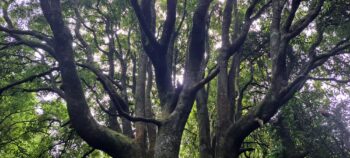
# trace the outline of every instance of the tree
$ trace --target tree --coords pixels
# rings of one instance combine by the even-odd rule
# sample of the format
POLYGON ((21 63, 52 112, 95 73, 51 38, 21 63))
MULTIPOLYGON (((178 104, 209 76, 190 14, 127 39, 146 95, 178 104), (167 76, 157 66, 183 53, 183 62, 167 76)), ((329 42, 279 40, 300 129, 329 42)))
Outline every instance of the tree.
MULTIPOLYGON (((1 50, 6 56, 18 55, 18 51, 23 51, 19 59, 26 57, 29 61, 28 67, 42 66, 45 72, 31 74, 16 81, 1 85, 0 94, 9 93, 15 87, 21 87, 20 92, 39 92, 43 91, 55 93, 66 102, 70 125, 78 135, 92 148, 101 150, 113 157, 148 157, 165 158, 178 157, 183 133, 194 103, 196 104, 201 157, 237 157, 241 154, 254 149, 243 147, 244 141, 250 134, 267 123, 310 79, 316 80, 326 76, 328 80, 332 80, 323 68, 329 68, 328 63, 334 61, 337 56, 340 61, 345 61, 350 45, 350 34, 346 29, 349 24, 347 1, 337 1, 315 0, 310 1, 262 0, 244 1, 228 0, 223 3, 210 0, 186 1, 169 0, 156 2, 152 0, 109 1, 47 0, 29 2, 13 1, 2 1, 2 18, 0 29, 3 40, 1 50), (210 125, 208 98, 216 96, 215 108, 216 116, 214 129, 210 125), (27 7, 33 15, 16 16, 14 12, 21 12, 27 7), (26 90, 24 83, 39 79, 43 82, 28 86, 32 90, 26 90), (220 44, 216 40, 221 42, 219 50, 214 50, 215 45, 220 44), (209 82, 217 76, 217 83, 209 82), (176 83, 180 77, 182 83, 176 83), (156 109, 152 104, 159 105, 156 109), (153 87, 153 74, 155 83, 153 87), (41 58, 39 62, 34 61, 41 58)), ((18 58, 4 62, 9 65, 18 58)), ((347 75, 340 73, 342 79, 347 75)))

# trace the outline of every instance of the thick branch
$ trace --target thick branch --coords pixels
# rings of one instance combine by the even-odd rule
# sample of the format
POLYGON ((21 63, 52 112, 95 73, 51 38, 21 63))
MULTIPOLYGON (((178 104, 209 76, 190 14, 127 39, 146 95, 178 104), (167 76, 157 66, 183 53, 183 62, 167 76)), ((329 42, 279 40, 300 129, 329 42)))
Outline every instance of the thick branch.
POLYGON ((53 57, 56 59, 58 59, 56 54, 53 48, 50 46, 46 44, 41 43, 29 40, 26 40, 22 38, 18 38, 20 39, 17 38, 17 39, 18 41, 23 43, 25 45, 33 49, 37 49, 38 48, 43 50, 47 52, 53 57))
POLYGON ((23 38, 17 34, 9 34, 9 36, 17 40, 16 42, 12 42, 5 44, 1 44, 5 46, 0 48, 1 50, 5 49, 10 48, 10 46, 26 45, 27 46, 35 50, 36 49, 38 48, 43 50, 47 52, 56 59, 57 59, 57 57, 54 50, 50 45, 51 42, 48 44, 37 42, 38 41, 28 40, 23 38))
POLYGON ((1 43, 0 44, 1 45, 3 46, 0 48, 0 50, 4 50, 10 48, 24 44, 24 43, 19 41, 15 41, 15 42, 1 43))

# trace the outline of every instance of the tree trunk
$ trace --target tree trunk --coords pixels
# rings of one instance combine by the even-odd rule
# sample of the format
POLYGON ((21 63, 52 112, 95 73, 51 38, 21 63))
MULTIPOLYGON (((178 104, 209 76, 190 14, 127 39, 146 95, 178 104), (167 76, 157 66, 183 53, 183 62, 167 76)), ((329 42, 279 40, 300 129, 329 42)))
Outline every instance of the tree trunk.
MULTIPOLYGON (((147 118, 154 118, 154 114, 152 109, 151 94, 153 78, 152 66, 150 62, 148 60, 147 69, 148 70, 147 73, 148 74, 147 81, 145 99, 145 114, 147 118)), ((157 128, 155 125, 151 124, 147 124, 147 128, 148 144, 148 154, 147 152, 148 158, 153 158, 154 156, 154 152, 155 144, 156 140, 157 128)))
POLYGON ((176 158, 178 157, 181 141, 182 131, 179 131, 182 129, 176 129, 177 127, 173 125, 175 123, 171 122, 166 122, 159 130, 157 136, 155 148, 155 153, 154 157, 157 158, 176 158))
POLYGON ((197 94, 196 104, 197 108, 197 119, 199 130, 199 146, 200 158, 213 158, 213 153, 211 145, 210 126, 209 120, 207 103, 208 97, 208 93, 202 88, 197 94))
MULTIPOLYGON (((127 78, 123 77, 119 80, 121 80, 121 85, 123 88, 121 92, 121 95, 126 104, 124 104, 123 109, 126 113, 130 114, 128 101, 127 86, 126 79, 127 78)), ((120 119, 122 120, 123 134, 124 134, 130 137, 130 138, 134 138, 134 134, 132 128, 131 122, 127 119, 123 117, 120 119)), ((126 76, 127 66, 125 62, 121 61, 121 67, 122 73, 121 71, 121 76, 126 76)))
POLYGON ((158 130, 155 149, 155 158, 177 158, 179 154, 180 145, 181 143, 181 139, 184 129, 186 123, 192 108, 195 98, 195 93, 192 92, 187 89, 184 89, 181 93, 179 97, 179 102, 178 100, 177 108, 169 117, 158 130))
MULTIPOLYGON (((110 45, 112 44, 109 44, 109 48, 110 50, 108 52, 108 64, 109 66, 108 75, 112 80, 116 79, 114 78, 115 74, 114 56, 114 51, 111 49, 115 48, 110 45)), ((117 119, 117 116, 108 115, 108 123, 110 128, 116 131, 120 132, 122 131, 120 127, 119 123, 117 119)), ((116 109, 112 102, 113 101, 109 101, 109 105, 108 109, 112 114, 116 113, 116 109)))
MULTIPOLYGON (((136 117, 145 117, 145 94, 146 80, 147 62, 147 58, 146 54, 140 54, 139 61, 138 73, 136 81, 136 88, 135 97, 136 95, 135 111, 136 117)), ((141 122, 136 122, 135 125, 136 131, 136 135, 135 139, 138 144, 140 145, 141 149, 141 153, 142 155, 146 155, 147 146, 146 137, 146 128, 145 123, 141 122)))
POLYGON ((233 109, 234 108, 230 107, 230 102, 228 94, 228 82, 227 65, 227 61, 219 56, 218 62, 220 69, 220 71, 218 75, 217 86, 217 102, 216 107, 217 113, 217 117, 215 137, 215 157, 222 157, 221 153, 222 154, 225 147, 224 146, 225 138, 226 140, 224 133, 229 126, 231 122, 231 118, 233 110, 233 109))

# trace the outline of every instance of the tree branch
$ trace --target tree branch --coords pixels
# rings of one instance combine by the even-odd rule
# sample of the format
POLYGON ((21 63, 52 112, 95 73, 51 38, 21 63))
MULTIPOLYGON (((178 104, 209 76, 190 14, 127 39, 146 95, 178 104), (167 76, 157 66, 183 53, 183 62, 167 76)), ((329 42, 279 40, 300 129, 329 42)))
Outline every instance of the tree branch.
POLYGON ((111 116, 119 116, 117 115, 118 114, 112 113, 105 108, 102 104, 98 98, 98 94, 94 88, 92 87, 82 78, 83 83, 92 91, 95 96, 97 104, 98 104, 102 111, 111 116))
POLYGON ((184 0, 183 5, 184 11, 183 9, 182 17, 178 26, 174 34, 175 34, 176 37, 178 35, 181 28, 183 24, 183 23, 185 20, 187 13, 186 6, 187 8, 187 0, 184 0))
POLYGON ((4 50, 10 48, 24 44, 23 42, 19 41, 13 41, 15 42, 1 43, 0 44, 0 45, 4 45, 0 48, 0 50, 4 50))
POLYGON ((21 30, 11 29, 1 26, 0 27, 0 31, 1 31, 5 32, 9 34, 24 35, 28 35, 36 38, 40 40, 44 41, 49 44, 52 44, 52 40, 51 37, 43 33, 31 30, 21 30))
POLYGON ((202 88, 205 84, 209 82, 214 78, 216 77, 220 70, 219 67, 217 67, 209 74, 207 74, 209 75, 201 80, 191 88, 191 91, 196 91, 202 88))
POLYGON ((313 77, 309 76, 308 79, 318 81, 333 81, 339 83, 345 84, 350 82, 350 79, 344 80, 342 80, 334 78, 321 78, 313 77))
POLYGON ((229 47, 227 52, 224 56, 224 57, 227 61, 233 54, 239 50, 243 44, 244 43, 249 31, 251 25, 253 21, 260 17, 263 12, 269 7, 272 1, 271 0, 266 3, 263 7, 258 10, 256 14, 252 17, 251 16, 253 13, 256 6, 259 1, 260 0, 254 0, 251 5, 250 5, 246 11, 245 16, 245 21, 243 26, 238 37, 234 40, 233 40, 231 45, 229 47))
POLYGON ((269 6, 270 8, 270 6, 272 2, 272 0, 270 0, 260 8, 255 14, 256 15, 254 15, 249 19, 252 21, 256 20, 257 19, 266 11, 269 6))
POLYGON ((160 44, 163 45, 167 45, 169 42, 174 31, 176 18, 176 12, 177 0, 167 0, 167 13, 166 20, 165 20, 163 29, 161 38, 160 39, 160 44))
POLYGON ((82 157, 83 158, 87 158, 91 153, 95 151, 95 148, 91 148, 90 150, 85 153, 84 154, 82 157))
POLYGON ((40 87, 42 88, 26 89, 28 88, 20 89, 24 92, 35 92, 46 91, 53 92, 57 94, 62 98, 65 99, 65 95, 63 91, 57 88, 53 87, 40 87))
MULTIPOLYGON (((224 49, 228 49, 227 48, 230 44, 229 36, 230 32, 230 28, 232 17, 232 12, 233 4, 234 0, 227 0, 225 6, 223 13, 223 18, 221 32, 222 30, 222 38, 221 36, 222 42, 222 46, 224 49)), ((236 23, 238 19, 235 19, 236 23)), ((237 33, 235 32, 234 32, 235 34, 237 33)))
MULTIPOLYGON (((1 117, 0 124, 0 125, 4 122, 11 116, 15 114, 17 114, 25 112, 32 111, 32 109, 28 109, 28 110, 17 111, 10 113, 6 115, 2 118, 1 117)), ((1 114, 4 115, 4 113, 1 114)))
POLYGON ((36 78, 38 78, 49 74, 54 71, 56 71, 59 69, 56 67, 54 68, 52 68, 47 71, 34 75, 30 76, 26 78, 12 83, 4 87, 0 88, 0 95, 5 91, 15 86, 19 85, 23 83, 32 81, 36 78))
POLYGON ((284 32, 289 32, 290 27, 295 17, 295 14, 299 7, 302 0, 293 0, 292 3, 291 11, 290 12, 283 27, 284 32))
POLYGON ((143 15, 139 4, 137 0, 130 0, 132 6, 134 10, 140 25, 141 30, 143 31, 149 40, 152 44, 152 45, 156 45, 158 46, 159 44, 156 38, 155 37, 155 36, 151 31, 147 24, 146 23, 145 19, 143 15))
POLYGON ((93 51, 90 45, 85 41, 80 32, 81 25, 83 22, 83 18, 82 18, 78 9, 78 4, 75 3, 74 6, 74 12, 77 18, 76 22, 76 26, 74 30, 75 32, 76 37, 82 45, 84 50, 86 50, 87 57, 87 61, 90 63, 94 62, 93 61, 93 51))
MULTIPOLYGON (((300 34, 313 20, 317 17, 320 12, 325 0, 319 0, 315 8, 309 11, 308 15, 307 15, 298 21, 290 28, 290 32, 286 34, 286 39, 291 39, 300 34)), ((289 28, 289 23, 287 20, 287 25, 285 26, 289 28)), ((317 0, 313 0, 315 1, 317 0)))
POLYGON ((250 20, 250 18, 253 13, 255 8, 259 1, 260 0, 253 0, 247 9, 245 13, 245 20, 246 22, 250 20))
POLYGON ((84 68, 87 68, 93 72, 98 78, 102 85, 109 95, 113 104, 116 108, 120 116, 121 116, 129 120, 129 121, 138 122, 152 123, 158 126, 158 127, 161 126, 162 122, 157 120, 148 118, 134 117, 130 116, 127 112, 124 111, 122 107, 125 107, 126 105, 125 101, 118 95, 116 91, 113 87, 113 85, 107 77, 106 77, 99 71, 90 65, 84 64, 78 64, 76 65, 80 66, 84 68))

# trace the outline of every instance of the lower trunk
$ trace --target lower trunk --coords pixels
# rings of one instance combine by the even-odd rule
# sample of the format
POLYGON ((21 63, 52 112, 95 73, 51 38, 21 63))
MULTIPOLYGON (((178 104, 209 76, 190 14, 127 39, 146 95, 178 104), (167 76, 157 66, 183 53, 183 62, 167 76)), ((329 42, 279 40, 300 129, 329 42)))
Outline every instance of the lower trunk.
POLYGON ((196 94, 192 92, 187 89, 183 89, 179 97, 179 99, 176 108, 158 130, 158 131, 155 148, 155 158, 177 158, 179 154, 180 145, 181 143, 181 139, 183 132, 194 102, 196 95, 196 94))
MULTIPOLYGON (((153 79, 152 68, 150 64, 148 64, 147 69, 148 69, 147 73, 148 75, 146 88, 145 101, 145 112, 146 118, 153 118, 155 117, 152 109, 151 95, 152 85, 153 79)), ((149 158, 153 158, 154 156, 154 151, 156 138, 157 128, 155 125, 151 124, 147 124, 147 128, 148 144, 148 148, 147 157, 149 158)))
POLYGON ((148 153, 147 151, 148 158, 153 158, 155 153, 155 149, 156 137, 157 136, 156 133, 156 126, 152 124, 148 124, 147 127, 148 144, 149 145, 148 148, 148 153))
POLYGON ((240 119, 235 122, 235 123, 230 125, 224 133, 223 137, 221 138, 223 142, 223 148, 220 149, 222 150, 218 150, 218 156, 215 158, 238 158, 241 153, 245 151, 246 150, 241 148, 241 147, 244 140, 250 133, 259 127, 259 124, 256 117, 252 114, 249 114, 244 116, 245 117, 240 119))
POLYGON ((238 158, 239 154, 240 156, 241 143, 235 143, 235 145, 228 145, 227 143, 227 139, 231 139, 230 138, 223 136, 216 138, 217 142, 217 146, 220 146, 220 148, 216 148, 215 153, 215 158, 238 158), (232 147, 227 147, 230 146, 232 147), (221 144, 218 144, 219 143, 221 144))
POLYGON ((208 112, 207 101, 208 96, 204 89, 201 89, 197 94, 197 103, 196 101, 197 109, 197 119, 199 130, 199 150, 200 158, 212 158, 213 156, 213 154, 211 146, 210 128, 208 112))
POLYGON ((218 63, 220 67, 220 71, 218 75, 217 86, 217 103, 216 108, 217 112, 217 116, 215 136, 215 157, 222 157, 222 152, 225 148, 224 143, 226 138, 224 133, 231 123, 231 118, 233 110, 233 109, 230 105, 230 101, 228 91, 228 84, 227 65, 227 61, 221 57, 220 59, 219 57, 218 63))
POLYGON ((168 124, 165 124, 159 129, 156 141, 155 152, 154 158, 178 158, 179 151, 180 147, 181 141, 182 132, 172 126, 172 124, 168 124))

